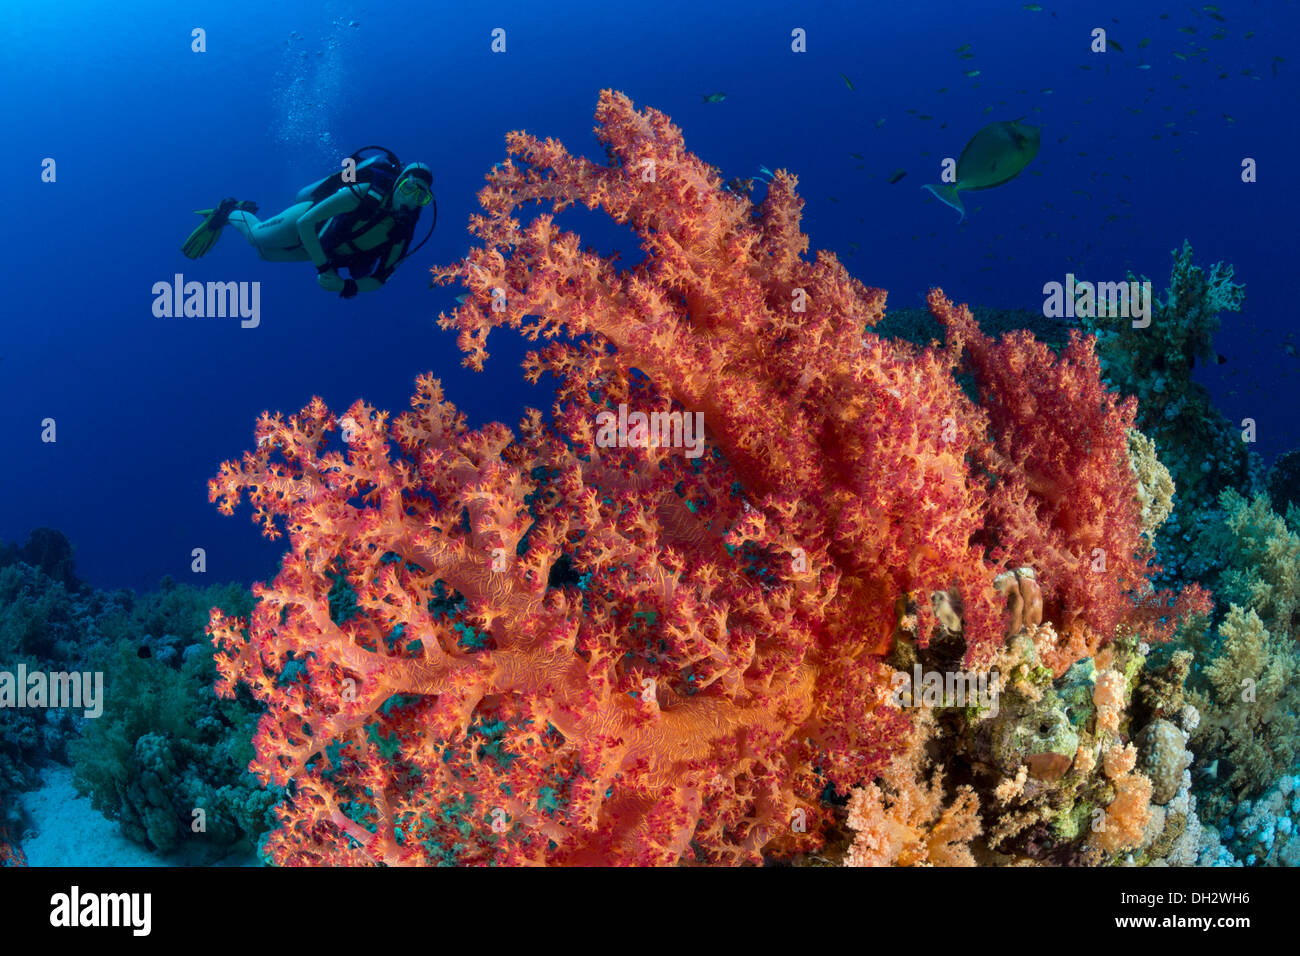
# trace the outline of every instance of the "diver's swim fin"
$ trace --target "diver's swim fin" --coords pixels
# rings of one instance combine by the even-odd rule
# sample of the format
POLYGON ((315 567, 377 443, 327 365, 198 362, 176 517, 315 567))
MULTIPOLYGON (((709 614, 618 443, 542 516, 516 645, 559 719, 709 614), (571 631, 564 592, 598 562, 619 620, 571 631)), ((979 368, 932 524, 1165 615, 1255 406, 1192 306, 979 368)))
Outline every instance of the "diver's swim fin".
POLYGON ((190 235, 181 248, 183 254, 192 259, 197 259, 208 253, 215 244, 228 220, 230 212, 237 211, 256 212, 258 207, 252 201, 239 201, 232 198, 223 199, 216 209, 196 210, 196 214, 203 216, 204 220, 190 235))

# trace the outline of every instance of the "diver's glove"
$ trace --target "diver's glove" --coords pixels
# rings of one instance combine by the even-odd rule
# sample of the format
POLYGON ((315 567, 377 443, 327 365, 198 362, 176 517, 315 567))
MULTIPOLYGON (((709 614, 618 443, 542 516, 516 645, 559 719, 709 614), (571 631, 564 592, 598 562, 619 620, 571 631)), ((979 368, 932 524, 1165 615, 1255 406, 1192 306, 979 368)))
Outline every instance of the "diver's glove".
POLYGON ((343 287, 340 293, 340 298, 349 299, 358 295, 358 285, 356 280, 349 278, 344 281, 343 287))

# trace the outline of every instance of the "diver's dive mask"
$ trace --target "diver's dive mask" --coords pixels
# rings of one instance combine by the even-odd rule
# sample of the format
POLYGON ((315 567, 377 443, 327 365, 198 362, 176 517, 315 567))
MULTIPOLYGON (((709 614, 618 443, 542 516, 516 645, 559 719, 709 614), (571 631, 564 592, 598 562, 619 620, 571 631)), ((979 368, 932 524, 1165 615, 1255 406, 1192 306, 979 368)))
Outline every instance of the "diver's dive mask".
POLYGON ((405 202, 422 207, 428 205, 432 198, 432 194, 429 188, 416 177, 407 175, 397 184, 397 193, 405 202))

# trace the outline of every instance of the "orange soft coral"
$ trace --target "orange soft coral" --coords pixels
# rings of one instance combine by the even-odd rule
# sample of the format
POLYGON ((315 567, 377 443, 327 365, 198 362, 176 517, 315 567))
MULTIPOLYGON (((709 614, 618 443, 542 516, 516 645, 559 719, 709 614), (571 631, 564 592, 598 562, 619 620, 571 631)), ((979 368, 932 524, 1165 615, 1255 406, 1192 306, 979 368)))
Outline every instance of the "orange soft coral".
POLYGON ((970 786, 959 787, 952 801, 945 806, 942 766, 934 768, 928 783, 922 773, 924 739, 929 730, 920 730, 876 782, 854 790, 849 798, 847 823, 855 835, 844 861, 847 866, 975 866, 968 842, 982 832, 978 797, 970 786))
POLYGON ((1150 820, 1150 802, 1152 787, 1150 779, 1138 772, 1127 772, 1119 775, 1113 782, 1116 788, 1116 795, 1105 809, 1104 818, 1100 819, 1090 838, 1093 845, 1108 855, 1137 847, 1150 820))
POLYGON ((225 466, 211 491, 226 511, 247 491, 270 534, 281 515, 293 543, 272 586, 260 586, 249 641, 240 622, 213 615, 223 695, 242 680, 269 708, 258 730, 256 771, 266 780, 298 783, 269 847, 278 863, 373 862, 671 862, 691 850, 708 860, 751 861, 773 840, 797 849, 793 819, 812 820, 802 844, 815 845, 820 828, 814 763, 833 755, 862 775, 903 725, 898 711, 886 712, 882 666, 864 658, 851 670, 823 634, 835 577, 824 561, 764 582, 752 569, 755 550, 789 554, 794 545, 727 495, 729 474, 718 460, 698 469, 668 450, 572 448, 529 418, 518 444, 498 425, 473 433, 426 377, 409 413, 394 420, 359 403, 344 416, 351 438, 342 449, 329 445, 338 423, 318 400, 288 421, 266 416, 258 427, 258 449, 225 466), (588 578, 585 589, 547 587, 563 551, 588 578), (688 504, 709 501, 696 518, 688 504))
POLYGON ((394 418, 358 402, 339 420, 318 400, 294 417, 264 416, 254 451, 225 466, 210 491, 227 512, 247 493, 267 533, 289 532, 291 549, 248 624, 213 616, 223 694, 244 682, 265 705, 254 767, 265 779, 296 782, 270 846, 279 862, 747 862, 815 846, 829 812, 820 799, 828 784, 843 794, 882 771, 908 732, 908 717, 889 705, 888 653, 904 595, 949 595, 947 630, 964 638, 968 660, 990 657, 1009 629, 996 573, 1031 563, 1052 606, 1043 619, 1118 623, 1144 586, 1135 498, 1101 493, 1122 488, 1123 425, 1132 414, 1103 391, 1089 347, 1077 341, 1061 360, 1023 338, 995 347, 940 296, 932 300, 952 331, 950 345, 920 348, 874 335, 886 295, 859 283, 828 253, 808 262, 794 177, 778 170, 758 208, 691 153, 666 117, 606 90, 596 112, 607 165, 572 156, 557 142, 511 133, 510 158, 491 173, 471 228, 482 244, 434 278, 465 283, 472 294, 445 324, 457 328, 470 366, 482 367, 488 330, 503 325, 553 341, 525 361, 531 380, 551 371, 561 383, 551 425, 530 412, 517 439, 500 424, 471 432, 431 378, 421 379, 410 413, 394 418), (519 208, 535 201, 598 208, 639 235, 646 257, 630 269, 582 248, 547 212, 521 224, 519 208), (642 412, 703 415, 706 453, 689 458, 681 448, 600 441, 599 418, 625 405, 642 412), (993 420, 963 393, 955 374, 964 352, 998 396, 993 420), (1113 551, 1111 573, 1086 578, 1077 561, 1096 545, 1113 551), (1069 459, 1087 441, 1093 460, 1069 459))
POLYGON ((1172 594, 1150 590, 1152 548, 1143 533, 1139 489, 1128 452, 1137 400, 1122 400, 1102 384, 1094 339, 1072 330, 1069 343, 1059 356, 1026 331, 1011 332, 996 342, 980 332, 966 306, 956 307, 935 289, 928 302, 979 385, 981 405, 989 415, 993 441, 976 458, 996 479, 990 498, 990 542, 995 559, 1021 561, 1033 567, 1041 580, 1046 615, 1063 635, 1090 631, 1096 641, 1107 642, 1119 623, 1144 624, 1156 638, 1169 636, 1171 621, 1208 610, 1208 597, 1198 589, 1189 590, 1171 610, 1172 594))

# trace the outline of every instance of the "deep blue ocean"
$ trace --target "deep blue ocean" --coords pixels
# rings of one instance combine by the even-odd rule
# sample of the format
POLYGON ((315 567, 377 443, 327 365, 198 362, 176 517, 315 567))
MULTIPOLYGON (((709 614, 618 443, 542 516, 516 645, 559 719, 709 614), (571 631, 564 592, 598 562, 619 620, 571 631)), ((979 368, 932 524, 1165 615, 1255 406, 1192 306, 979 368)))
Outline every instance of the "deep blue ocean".
MULTIPOLYGON (((889 290, 890 305, 915 308, 932 285, 971 305, 1041 309, 1043 283, 1065 278, 1123 279, 1128 269, 1166 287, 1173 250, 1190 239, 1199 264, 1230 261, 1248 292, 1243 313, 1226 316, 1215 346, 1226 361, 1197 372, 1231 422, 1254 417, 1265 461, 1300 445, 1295 300, 1296 159, 1300 13, 1295 3, 1022 2, 533 4, 323 3, 5 3, 0 23, 8 238, 0 365, 0 539, 21 542, 35 526, 57 527, 75 544, 77 573, 95 588, 153 588, 164 575, 189 581, 192 549, 206 549, 208 581, 270 578, 285 545, 262 541, 246 517, 223 518, 207 500, 206 480, 251 445, 254 420, 264 410, 297 411, 315 394, 340 410, 360 396, 381 408, 405 409, 415 376, 431 370, 475 426, 496 419, 515 426, 527 406, 550 408, 550 389, 526 385, 518 366, 526 344, 497 331, 485 373, 463 370, 454 336, 434 323, 460 290, 429 287, 428 267, 463 257, 476 193, 514 128, 560 139, 573 152, 600 158, 591 118, 599 90, 612 87, 671 116, 690 149, 733 178, 784 167, 798 175, 812 250, 833 250, 864 283, 889 290), (318 288, 311 263, 266 263, 231 229, 208 256, 192 262, 179 251, 200 210, 228 196, 257 202, 267 217, 368 143, 432 166, 438 215, 434 236, 381 290, 346 300, 318 288), (967 194, 965 221, 920 188, 987 122, 1020 118, 1041 128, 1041 149, 1027 174, 991 191, 967 194), (187 280, 260 282, 260 321, 154 317, 152 286, 179 273, 187 280), (1095 28, 1115 41, 1104 55, 1089 50, 1095 28), (1242 182, 1244 159, 1257 161, 1257 182, 1242 182), (491 51, 495 27, 506 29, 506 52, 491 51), (806 30, 806 52, 791 51, 794 29, 806 30), (41 441, 45 419, 56 422, 57 442, 41 441), (204 30, 206 51, 192 51, 193 29, 204 30)), ((632 235, 583 210, 562 216, 590 245, 639 257, 632 235)))

